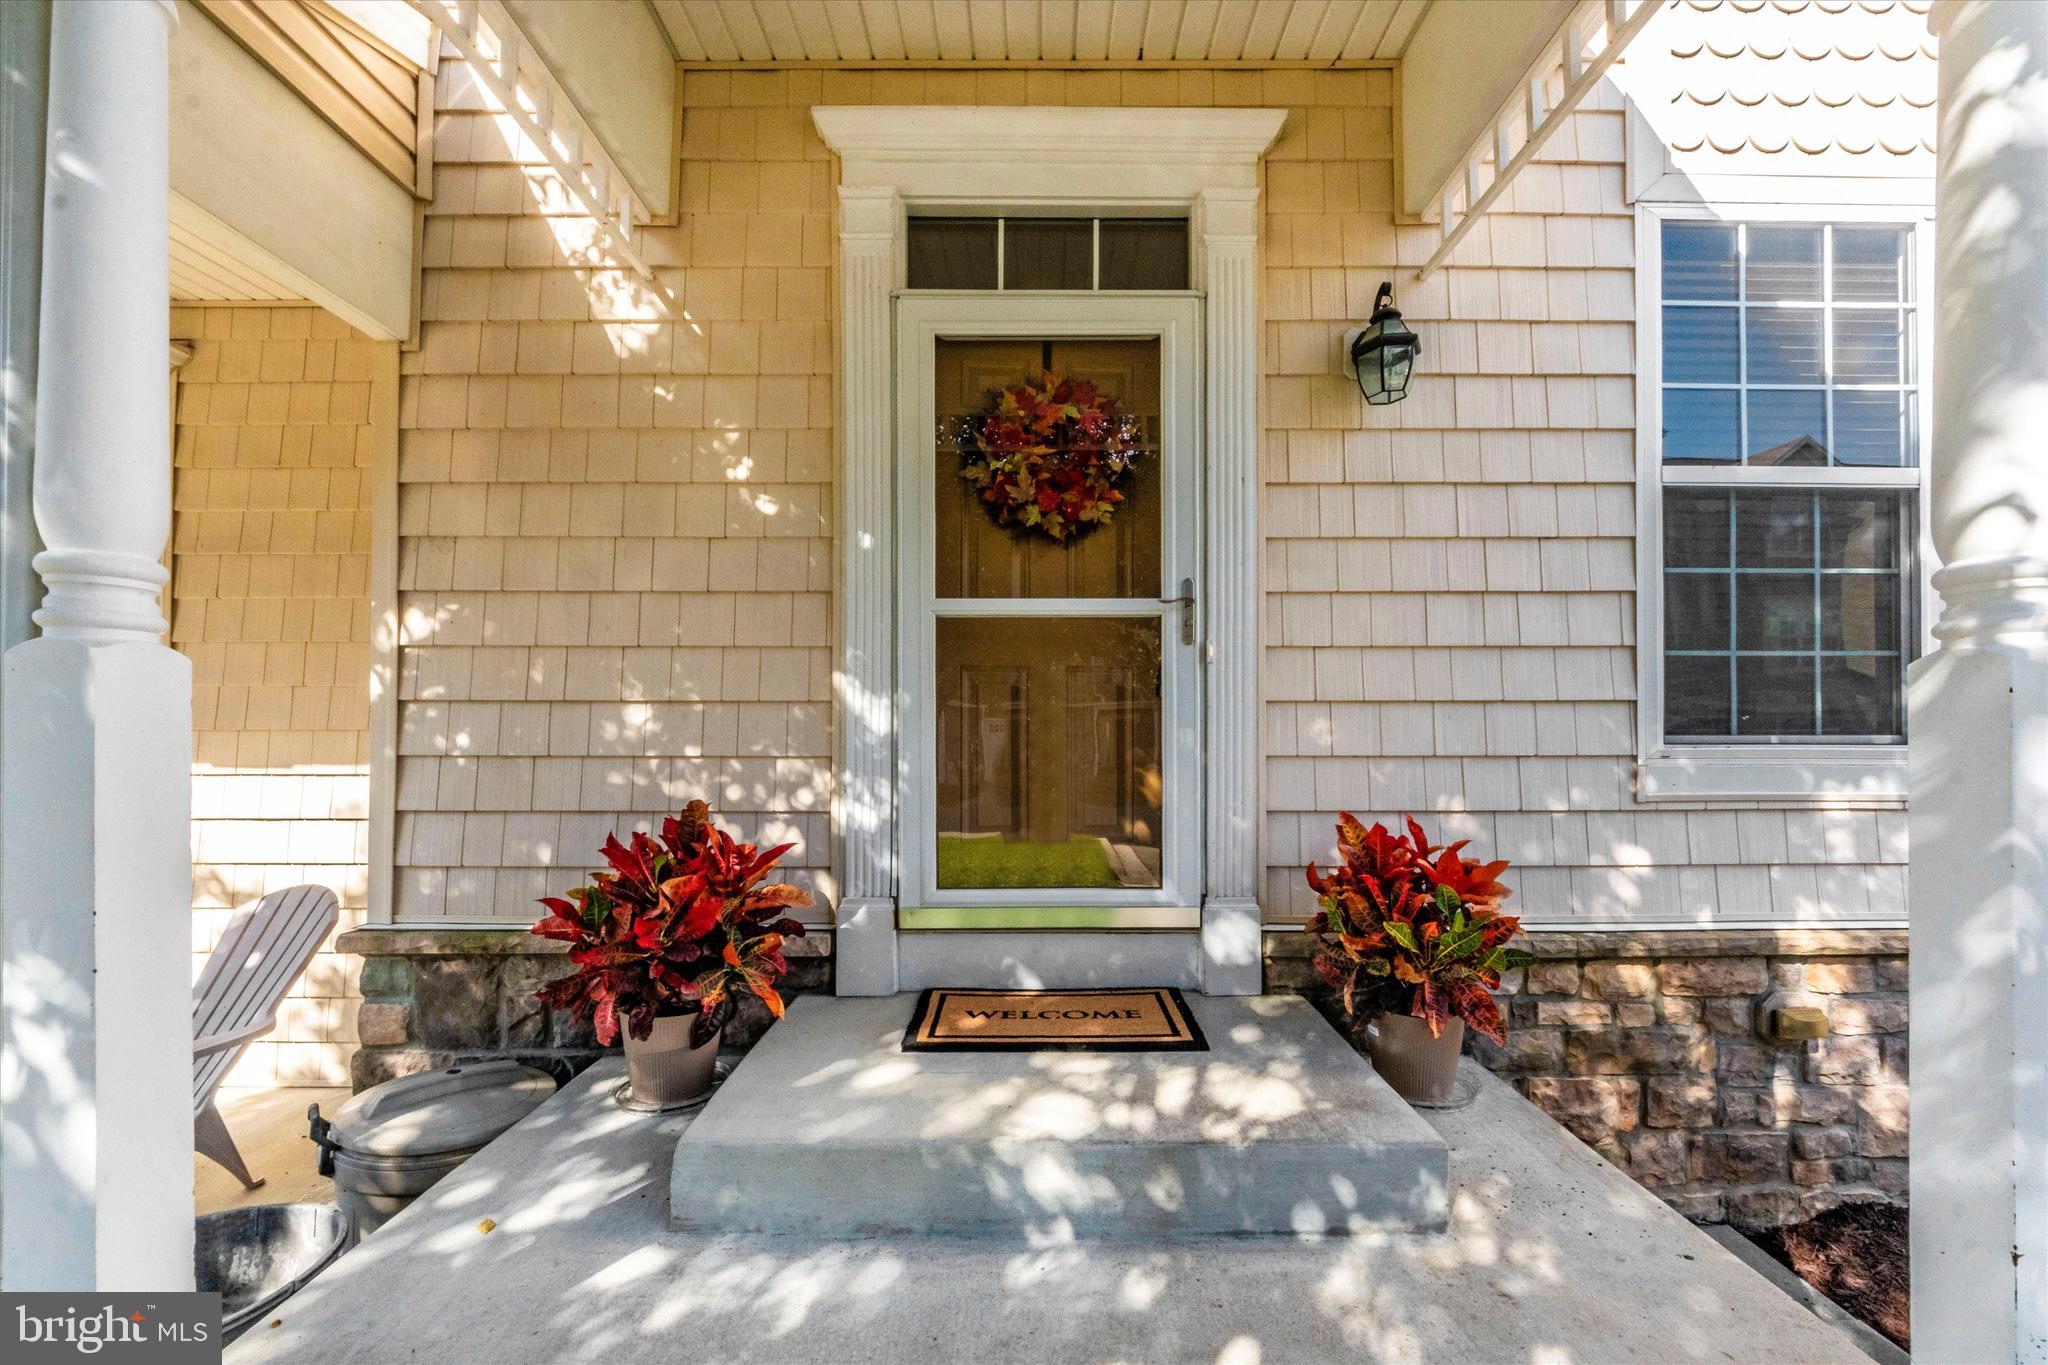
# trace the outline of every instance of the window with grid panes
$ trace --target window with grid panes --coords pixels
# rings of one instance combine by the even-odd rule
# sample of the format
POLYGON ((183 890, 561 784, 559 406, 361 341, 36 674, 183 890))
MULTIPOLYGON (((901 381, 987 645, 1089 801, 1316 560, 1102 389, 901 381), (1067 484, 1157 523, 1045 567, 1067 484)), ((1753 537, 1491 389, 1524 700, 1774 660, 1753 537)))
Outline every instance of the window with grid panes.
POLYGON ((1667 219, 1660 224, 1660 315, 1660 345, 1663 737, 1667 744, 1900 743, 1905 738, 1904 671, 1913 654, 1920 388, 1912 224, 1750 222, 1667 219))

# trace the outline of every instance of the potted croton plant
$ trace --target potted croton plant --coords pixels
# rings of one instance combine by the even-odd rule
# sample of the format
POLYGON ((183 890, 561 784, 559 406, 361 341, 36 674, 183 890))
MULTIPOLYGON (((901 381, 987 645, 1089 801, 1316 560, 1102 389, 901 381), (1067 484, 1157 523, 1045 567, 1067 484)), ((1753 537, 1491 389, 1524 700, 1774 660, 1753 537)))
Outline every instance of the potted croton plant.
POLYGON ((1500 986, 1501 973, 1528 964, 1533 955, 1506 945, 1520 930, 1519 920, 1499 912, 1510 891, 1497 880, 1507 861, 1481 863, 1461 855, 1465 840, 1446 846, 1430 845, 1421 826, 1409 818, 1405 835, 1393 833, 1380 823, 1368 828, 1346 812, 1337 823, 1339 863, 1325 875, 1311 863, 1306 876, 1322 907, 1307 927, 1315 942, 1314 969, 1336 993, 1351 1028, 1367 1030, 1368 1050, 1376 1070, 1406 1099, 1441 1104, 1452 1097, 1456 1066, 1466 1026, 1498 1042, 1504 1041, 1504 1020, 1491 992, 1500 986))
POLYGON ((623 1033, 632 1095, 640 1103, 661 1106, 691 1098, 710 1086, 721 1030, 742 998, 752 994, 779 1018, 784 1004, 774 985, 788 968, 781 948, 786 935, 803 933, 802 925, 782 912, 812 903, 805 890, 766 879, 791 844, 761 851, 717 829, 704 802, 694 801, 678 816, 664 820, 658 840, 636 831, 626 845, 609 835, 602 853, 611 867, 565 897, 543 899, 549 913, 532 927, 535 935, 568 942, 574 970, 538 991, 539 1001, 591 1019, 599 1042, 607 1047, 623 1033))

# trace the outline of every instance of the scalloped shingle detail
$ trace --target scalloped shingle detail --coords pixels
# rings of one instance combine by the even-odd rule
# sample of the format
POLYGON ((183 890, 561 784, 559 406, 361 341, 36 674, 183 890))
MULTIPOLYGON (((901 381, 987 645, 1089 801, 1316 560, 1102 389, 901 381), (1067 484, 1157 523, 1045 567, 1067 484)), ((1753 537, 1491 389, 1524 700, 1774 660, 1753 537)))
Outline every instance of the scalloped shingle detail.
POLYGON ((1657 119, 1675 151, 1779 155, 1903 158, 1924 155, 1935 148, 1935 43, 1926 26, 1927 0, 1683 0, 1660 17, 1648 40, 1654 44, 1670 116, 1657 119))

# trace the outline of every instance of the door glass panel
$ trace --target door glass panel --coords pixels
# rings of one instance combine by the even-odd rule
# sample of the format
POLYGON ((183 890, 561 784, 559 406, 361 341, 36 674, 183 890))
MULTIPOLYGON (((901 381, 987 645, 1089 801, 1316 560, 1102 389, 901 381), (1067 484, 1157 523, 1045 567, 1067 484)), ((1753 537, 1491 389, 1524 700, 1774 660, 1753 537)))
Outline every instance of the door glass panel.
POLYGON ((1160 350, 1157 339, 1044 340, 1032 338, 937 341, 935 362, 936 436, 934 444, 935 594, 938 598, 1158 598, 1161 594, 1162 486, 1158 441, 1160 404, 1160 350), (1028 527, 999 523, 976 486, 962 476, 964 456, 975 453, 970 424, 997 393, 1022 383, 1041 384, 1047 374, 1090 382, 1135 424, 1136 458, 1114 487, 1120 497, 1108 521, 1087 527, 1063 542, 1028 527))
POLYGON ((1161 623, 1158 618, 1047 617, 941 617, 936 623, 937 761, 937 886, 949 890, 1065 888, 1160 888, 1163 816, 1161 623))

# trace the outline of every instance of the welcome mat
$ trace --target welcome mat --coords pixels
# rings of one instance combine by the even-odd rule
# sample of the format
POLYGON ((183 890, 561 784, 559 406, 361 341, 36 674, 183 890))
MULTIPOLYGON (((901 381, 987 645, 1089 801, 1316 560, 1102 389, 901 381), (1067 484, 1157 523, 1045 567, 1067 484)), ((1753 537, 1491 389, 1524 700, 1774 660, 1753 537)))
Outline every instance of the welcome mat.
POLYGON ((1178 989, 1168 988, 1088 990, 1003 990, 938 988, 923 991, 904 1036, 905 1051, 1033 1051, 1048 1050, 1116 1052, 1207 1051, 1206 1041, 1178 989))

